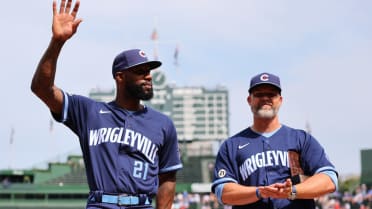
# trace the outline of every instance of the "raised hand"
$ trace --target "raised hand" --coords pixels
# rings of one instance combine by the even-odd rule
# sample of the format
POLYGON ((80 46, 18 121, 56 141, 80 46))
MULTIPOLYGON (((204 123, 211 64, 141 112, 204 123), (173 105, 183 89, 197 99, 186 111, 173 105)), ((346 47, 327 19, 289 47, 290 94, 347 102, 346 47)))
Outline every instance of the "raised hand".
POLYGON ((72 37, 75 33, 76 32, 79 25, 82 21, 82 19, 77 19, 76 16, 79 8, 80 2, 79 0, 76 1, 74 6, 73 7, 72 11, 71 12, 72 0, 67 0, 67 4, 65 0, 61 0, 59 11, 57 11, 57 5, 56 0, 53 0, 53 23, 52 27, 53 37, 56 40, 61 41, 65 41, 72 37))

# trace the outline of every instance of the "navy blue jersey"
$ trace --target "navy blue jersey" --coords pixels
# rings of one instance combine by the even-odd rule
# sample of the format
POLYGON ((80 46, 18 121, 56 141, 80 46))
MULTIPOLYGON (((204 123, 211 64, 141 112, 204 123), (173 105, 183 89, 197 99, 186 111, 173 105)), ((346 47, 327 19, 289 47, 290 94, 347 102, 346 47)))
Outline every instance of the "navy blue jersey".
POLYGON ((146 194, 153 197, 156 194, 158 186, 158 174, 177 170, 182 168, 180 158, 176 131, 172 121, 165 115, 148 107, 136 112, 130 112, 119 107, 113 102, 108 103, 98 102, 83 96, 64 94, 64 105, 61 116, 55 117, 58 121, 62 122, 67 126, 78 136, 86 168, 86 173, 90 191, 101 191, 109 193, 146 194))
MULTIPOLYGON (((226 140, 221 146, 218 154, 216 160, 214 175, 214 180, 212 184, 212 191, 214 192, 215 187, 221 183, 232 182, 248 186, 257 186, 270 185, 274 183, 282 182, 291 177, 288 155, 288 151, 295 151, 300 154, 300 163, 305 175, 310 176, 320 171, 331 170, 336 172, 333 164, 329 161, 323 148, 311 135, 304 131, 295 129, 282 125, 280 129, 270 137, 266 137, 254 132, 249 128, 246 129, 226 140)), ((263 199, 255 203, 244 206, 234 206, 234 209, 241 208, 249 209, 254 208, 314 208, 314 200, 295 200, 293 201, 285 199, 263 199), (287 206, 292 201, 291 207, 287 206)))

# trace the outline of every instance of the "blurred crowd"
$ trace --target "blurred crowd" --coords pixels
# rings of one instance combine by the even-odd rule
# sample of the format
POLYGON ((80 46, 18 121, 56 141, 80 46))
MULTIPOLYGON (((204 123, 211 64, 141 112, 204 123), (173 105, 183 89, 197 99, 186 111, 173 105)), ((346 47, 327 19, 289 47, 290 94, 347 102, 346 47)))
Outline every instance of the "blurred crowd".
POLYGON ((224 206, 220 204, 219 204, 214 194, 212 193, 192 193, 182 192, 184 193, 179 193, 175 195, 172 209, 227 209, 232 207, 224 206))
POLYGON ((367 184, 362 184, 357 187, 352 192, 348 191, 347 191, 343 193, 336 192, 329 195, 323 196, 322 197, 317 199, 316 201, 318 209, 372 209, 372 186, 368 189, 366 185, 367 184))
MULTIPOLYGON (((368 189, 365 184, 360 184, 354 191, 341 193, 337 192, 327 195, 321 197, 316 199, 316 208, 319 209, 372 209, 372 186, 368 189)), ((214 194, 200 193, 191 193, 183 192, 175 195, 172 209, 230 209, 232 206, 226 206, 219 204, 214 194)))

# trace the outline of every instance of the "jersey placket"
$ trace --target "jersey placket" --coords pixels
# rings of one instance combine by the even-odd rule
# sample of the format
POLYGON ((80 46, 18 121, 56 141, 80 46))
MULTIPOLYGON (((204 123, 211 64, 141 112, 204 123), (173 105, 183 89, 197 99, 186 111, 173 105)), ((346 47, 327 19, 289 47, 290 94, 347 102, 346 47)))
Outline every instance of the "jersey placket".
MULTIPOLYGON (((269 185, 273 183, 271 173, 272 167, 266 165, 268 161, 266 152, 272 150, 272 148, 270 144, 270 139, 262 136, 263 138, 262 142, 263 144, 263 153, 265 153, 264 161, 265 177, 265 185, 269 185)), ((267 201, 269 208, 273 208, 273 203, 271 198, 268 198, 267 201)))

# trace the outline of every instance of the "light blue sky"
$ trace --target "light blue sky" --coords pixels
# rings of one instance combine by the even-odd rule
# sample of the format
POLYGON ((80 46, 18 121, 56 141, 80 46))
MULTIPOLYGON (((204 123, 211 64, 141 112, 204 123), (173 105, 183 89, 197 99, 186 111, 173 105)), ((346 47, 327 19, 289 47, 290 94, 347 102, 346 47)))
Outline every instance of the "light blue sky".
MULTIPOLYGON (((153 28, 157 28, 159 35, 159 59, 164 62, 162 69, 167 75, 169 82, 173 82, 178 86, 205 86, 211 88, 222 84, 229 89, 230 105, 230 133, 233 134, 251 124, 252 118, 246 99, 250 77, 262 71, 278 74, 282 80, 284 103, 280 112, 281 122, 290 126, 303 129, 308 120, 314 135, 326 149, 330 158, 342 175, 360 173, 360 149, 372 148, 372 141, 369 129, 371 125, 372 87, 372 1, 362 0, 297 1, 291 0, 278 1, 244 0, 229 1, 225 0, 166 0, 148 1, 110 0, 106 1, 90 0, 81 0, 81 7, 78 16, 84 19, 74 37, 65 45, 59 61, 56 83, 63 89, 72 93, 86 95, 93 88, 110 89, 115 86, 111 76, 111 64, 114 56, 122 50, 135 47, 144 49, 151 56, 155 45, 150 39, 153 28), (173 55, 176 45, 179 45, 179 67, 174 66, 173 55)), ((48 109, 30 91, 30 82, 36 66, 51 37, 52 1, 46 0, 31 1, 5 1, 0 20, 1 27, 0 40, 1 73, 0 89, 3 100, 0 111, 2 117, 0 135, 0 170, 10 167, 23 169, 42 166, 43 162, 64 160, 67 153, 80 153, 78 141, 71 131, 60 124, 54 124, 54 132, 49 132, 50 115, 48 109), (10 147, 9 142, 12 127, 14 127, 14 142, 10 147)))

